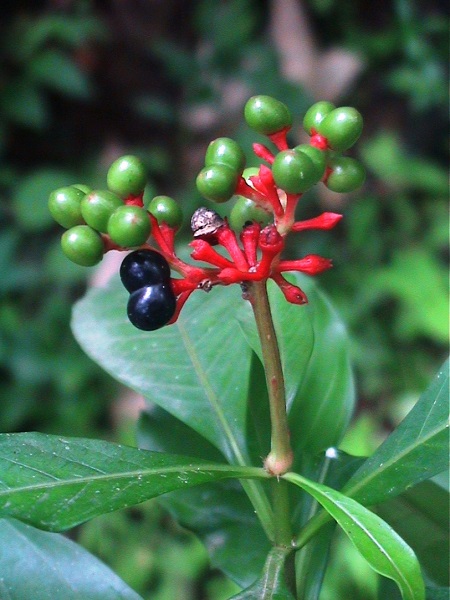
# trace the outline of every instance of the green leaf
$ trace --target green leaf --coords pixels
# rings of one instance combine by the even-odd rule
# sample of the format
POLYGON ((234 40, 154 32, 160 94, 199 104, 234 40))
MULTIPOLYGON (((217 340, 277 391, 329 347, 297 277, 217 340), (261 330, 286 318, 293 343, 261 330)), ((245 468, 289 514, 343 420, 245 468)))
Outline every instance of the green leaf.
POLYGON ((377 513, 396 530, 413 549, 418 557, 426 575, 429 579, 442 586, 449 586, 448 553, 442 550, 448 547, 450 500, 448 491, 433 481, 429 480, 421 483, 393 499, 380 505, 377 509, 377 513))
POLYGON ((286 473, 283 478, 304 489, 315 498, 340 526, 352 542, 376 572, 395 581, 402 594, 403 600, 425 600, 424 584, 417 559, 413 551, 398 535, 392 528, 379 517, 352 499, 328 487, 306 479, 296 473, 286 473))
POLYGON ((42 528, 57 531, 67 529, 98 515, 139 503, 173 490, 231 477, 267 477, 265 470, 251 467, 235 467, 196 460, 188 457, 151 452, 101 441, 77 438, 60 438, 56 436, 33 433, 0 434, 0 516, 14 517, 42 528))
POLYGON ((21 80, 8 84, 2 91, 0 98, 0 104, 4 118, 31 129, 41 130, 45 128, 48 123, 49 117, 47 104, 41 91, 31 82, 21 80))
MULTIPOLYGON (((207 548, 212 567, 218 568, 241 586, 246 587, 256 580, 260 573, 271 546, 243 489, 236 481, 218 481, 213 484, 204 484, 193 488, 177 490, 157 499, 174 517, 180 524, 196 534, 207 548), (236 548, 240 549, 238 554, 236 548)), ((138 436, 139 446, 147 450, 165 452, 171 454, 183 451, 195 457, 211 460, 221 460, 217 450, 198 434, 158 407, 155 407, 140 417, 138 425, 138 436)))
POLYGON ((0 597, 4 600, 47 600, 51 598, 69 600, 142 600, 140 596, 131 589, 113 572, 96 558, 78 545, 61 535, 41 531, 12 519, 0 519, 0 597))
POLYGON ((449 425, 448 414, 449 380, 448 370, 449 365, 448 360, 442 367, 428 389, 423 393, 414 407, 399 426, 351 478, 342 491, 364 505, 375 505, 399 494, 408 488, 445 470, 448 466, 449 425))
POLYGON ((232 597, 232 600, 295 600, 293 595, 287 585, 285 578, 285 569, 284 569, 286 558, 289 553, 289 549, 278 548, 274 547, 268 555, 262 574, 258 580, 247 589, 232 597))
POLYGON ((248 457, 246 446, 246 404, 251 352, 234 318, 236 308, 242 301, 236 288, 215 288, 210 295, 200 291, 193 294, 183 309, 176 324, 148 333, 137 330, 129 322, 126 315, 127 291, 121 286, 118 277, 105 288, 92 290, 75 306, 73 314, 73 332, 86 353, 114 377, 160 406, 193 429, 222 451, 230 462, 244 464, 248 457), (232 345, 224 342, 232 339, 232 345))
POLYGON ((48 209, 48 198, 51 192, 55 189, 66 185, 73 180, 73 175, 69 172, 51 168, 44 168, 35 170, 19 179, 13 190, 12 200, 17 221, 22 228, 28 231, 38 231, 46 228, 54 223, 53 219, 48 209))
POLYGON ((74 62, 70 57, 59 51, 55 50, 45 50, 31 60, 28 69, 28 74, 31 80, 39 85, 43 85, 51 89, 69 96, 84 99, 88 99, 91 93, 89 81, 86 76, 74 62))
MULTIPOLYGON (((292 444, 295 450, 304 449, 314 454, 338 443, 347 427, 354 405, 354 386, 349 357, 349 345, 343 324, 327 299, 318 290, 311 279, 297 274, 290 279, 308 294, 309 305, 299 306, 287 303, 279 288, 269 281, 269 297, 279 344, 286 386, 287 403, 292 444)), ((239 313, 239 321, 248 342, 261 359, 261 348, 250 305, 243 305, 239 313)))

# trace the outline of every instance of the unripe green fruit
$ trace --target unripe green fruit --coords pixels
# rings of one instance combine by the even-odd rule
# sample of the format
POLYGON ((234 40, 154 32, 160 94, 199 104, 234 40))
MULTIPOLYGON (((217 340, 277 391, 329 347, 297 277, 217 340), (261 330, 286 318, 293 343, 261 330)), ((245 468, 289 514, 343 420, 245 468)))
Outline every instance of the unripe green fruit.
POLYGON ((89 226, 85 225, 78 225, 69 229, 62 235, 61 242, 63 253, 73 262, 82 266, 93 266, 100 262, 104 253, 104 244, 101 235, 89 226))
POLYGON ((252 129, 259 133, 266 135, 270 135, 292 126, 292 116, 286 105, 273 97, 265 95, 258 95, 250 98, 247 102, 244 108, 244 116, 247 123, 252 129))
POLYGON ((350 192, 358 188, 364 183, 365 177, 365 170, 362 164, 358 161, 349 157, 339 157, 331 161, 329 165, 332 170, 326 181, 326 186, 331 190, 335 192, 350 192))
POLYGON ((62 226, 68 229, 77 225, 83 224, 84 222, 81 212, 81 201, 85 195, 84 191, 72 186, 66 186, 58 189, 52 192, 49 197, 48 204, 49 211, 56 222, 62 226))
POLYGON ((159 223, 165 223, 172 228, 177 228, 181 225, 183 218, 182 211, 178 203, 170 197, 161 195, 153 198, 148 206, 148 211, 156 218, 159 223))
POLYGON ((303 125, 306 132, 310 135, 317 133, 319 125, 328 114, 335 109, 335 105, 330 102, 326 101, 319 101, 310 107, 305 114, 303 121, 303 125))
POLYGON ((229 222, 232 228, 236 231, 241 231, 247 223, 256 222, 264 226, 268 224, 271 220, 271 215, 257 205, 251 200, 243 196, 237 196, 237 200, 232 209, 229 216, 229 222))
POLYGON ((236 171, 225 165, 216 164, 202 169, 196 179, 196 185, 199 193, 209 200, 219 203, 225 202, 231 198, 235 191, 239 175, 236 171))
POLYGON ((237 142, 230 138, 222 137, 212 141, 208 146, 205 157, 205 166, 210 166, 216 164, 222 164, 226 165, 238 173, 241 173, 245 166, 246 159, 243 151, 237 142))
POLYGON ((277 186, 286 192, 296 194, 301 193, 309 189, 315 183, 316 169, 310 158, 304 153, 291 150, 287 150, 278 153, 275 158, 272 168, 272 173, 277 186))
POLYGON ((302 144, 292 149, 296 152, 300 152, 304 154, 309 157, 312 162, 314 166, 315 170, 314 182, 316 183, 321 180, 325 172, 326 166, 327 156, 326 152, 322 151, 315 147, 308 144, 302 144))
POLYGON ((84 184, 79 184, 77 183, 70 186, 76 188, 82 191, 86 194, 92 191, 92 188, 84 184))
POLYGON ((108 221, 107 231, 112 241, 125 248, 139 246, 145 243, 150 235, 151 227, 148 213, 143 207, 123 205, 113 212, 108 221))
POLYGON ((326 138, 331 149, 339 151, 344 151, 350 148, 357 140, 361 134, 363 126, 363 120, 361 114, 355 109, 351 107, 341 107, 335 109, 328 114, 318 126, 318 132, 326 138))
POLYGON ((111 164, 107 174, 107 184, 109 189, 121 197, 125 198, 131 195, 135 196, 141 194, 144 190, 147 180, 147 174, 145 166, 137 156, 127 155, 119 158, 111 164))
POLYGON ((86 223, 90 226, 98 231, 105 233, 107 232, 108 221, 113 212, 118 208, 123 205, 122 199, 112 192, 105 190, 94 190, 84 196, 81 202, 81 213, 86 223))

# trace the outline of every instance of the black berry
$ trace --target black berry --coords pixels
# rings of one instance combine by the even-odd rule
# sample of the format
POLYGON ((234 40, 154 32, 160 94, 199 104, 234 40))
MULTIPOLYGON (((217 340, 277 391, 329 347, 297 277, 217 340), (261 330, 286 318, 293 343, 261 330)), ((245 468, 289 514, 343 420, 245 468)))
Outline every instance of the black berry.
POLYGON ((158 283, 146 286, 134 292, 130 295, 127 307, 127 314, 130 321, 136 328, 146 331, 151 331, 159 329, 168 323, 175 313, 176 303, 176 299, 169 282, 165 283, 158 283))
POLYGON ((131 293, 136 291, 146 286, 161 283, 168 283, 170 278, 170 268, 168 262, 162 255, 155 251, 151 250, 141 249, 130 253, 123 259, 120 269, 120 277, 125 288, 131 293))

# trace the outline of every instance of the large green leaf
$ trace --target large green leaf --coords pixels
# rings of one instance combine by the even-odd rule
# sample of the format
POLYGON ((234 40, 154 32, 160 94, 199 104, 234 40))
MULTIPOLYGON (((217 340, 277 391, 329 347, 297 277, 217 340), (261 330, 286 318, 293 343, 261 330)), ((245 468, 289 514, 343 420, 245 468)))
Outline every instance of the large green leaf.
MULTIPOLYGON (((180 524, 192 531, 200 538, 207 548, 212 566, 218 568, 241 586, 246 587, 256 580, 262 569, 271 546, 243 489, 236 481, 218 481, 212 484, 205 484, 192 488, 176 490, 159 498, 159 502, 173 515, 180 524)), ((141 415, 138 425, 138 441, 140 447, 152 451, 159 451, 174 454, 183 451, 195 457, 214 461, 219 460, 218 451, 197 433, 158 407, 156 407, 141 415)))
POLYGON ((396 530, 413 549, 418 557, 426 575, 429 579, 442 586, 449 586, 448 553, 443 550, 449 546, 449 529, 450 499, 448 491, 432 480, 421 483, 393 499, 380 505, 377 509, 377 513, 396 530))
POLYGON ((116 379, 139 392, 191 427, 221 450, 230 462, 244 464, 248 458, 245 439, 247 411, 246 404, 251 353, 235 319, 236 308, 242 301, 238 289, 229 287, 214 289, 209 295, 199 291, 193 294, 182 311, 176 324, 148 333, 137 330, 129 322, 126 315, 127 293, 116 278, 107 288, 92 290, 74 307, 73 328, 76 338, 87 353, 116 379))
POLYGON ((342 491, 365 505, 377 504, 397 495, 416 484, 444 471, 448 467, 449 421, 448 417, 449 379, 448 369, 449 365, 448 360, 440 370, 428 389, 423 393, 417 403, 400 425, 350 479, 342 491))
POLYGON ((0 516, 14 517, 45 529, 56 531, 70 528, 95 516, 135 504, 173 490, 232 477, 266 477, 265 470, 251 467, 235 467, 197 460, 187 457, 151 452, 101 441, 76 438, 62 438, 55 436, 31 433, 0 435, 0 516))
MULTIPOLYGON (((269 297, 280 349, 285 380, 292 444, 295 450, 305 449, 312 454, 338 444, 348 424, 354 405, 354 387, 349 358, 349 345, 343 324, 325 296, 320 293, 310 278, 297 274, 290 279, 307 292, 309 304, 304 306, 289 304, 277 286, 269 282, 269 297)), ((242 305, 239 314, 239 321, 248 342, 262 360, 261 348, 250 305, 242 305)))
POLYGON ((295 473, 286 473, 283 478, 304 489, 315 498, 340 526, 352 542, 376 572, 395 581, 402 594, 403 600, 425 600, 424 584, 417 559, 413 551, 398 535, 392 528, 379 517, 352 499, 331 488, 309 480, 295 473))
POLYGON ((285 564, 287 552, 285 548, 274 547, 268 555, 262 574, 257 581, 248 588, 233 597, 231 600, 295 600, 293 594, 289 589, 285 577, 285 564))
POLYGON ((59 534, 44 532, 13 519, 0 519, 0 599, 5 600, 48 600, 49 598, 69 600, 142 600, 140 596, 131 589, 113 572, 96 558, 78 545, 59 534))

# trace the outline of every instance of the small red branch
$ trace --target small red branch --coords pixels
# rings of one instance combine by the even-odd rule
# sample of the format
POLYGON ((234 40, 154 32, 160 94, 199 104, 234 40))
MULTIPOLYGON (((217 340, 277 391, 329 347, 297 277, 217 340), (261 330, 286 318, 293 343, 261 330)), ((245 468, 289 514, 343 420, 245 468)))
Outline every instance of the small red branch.
POLYGON ((292 227, 292 231, 299 232, 299 231, 315 229, 323 230, 327 230, 331 229, 342 219, 343 215, 335 213, 329 212, 325 212, 317 217, 310 219, 302 221, 295 222, 292 227))

